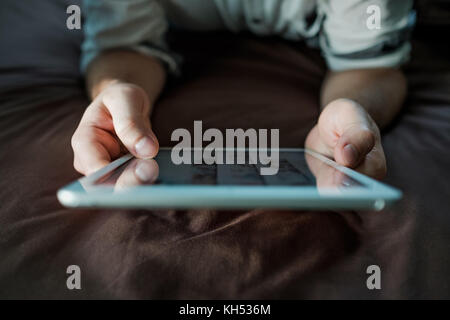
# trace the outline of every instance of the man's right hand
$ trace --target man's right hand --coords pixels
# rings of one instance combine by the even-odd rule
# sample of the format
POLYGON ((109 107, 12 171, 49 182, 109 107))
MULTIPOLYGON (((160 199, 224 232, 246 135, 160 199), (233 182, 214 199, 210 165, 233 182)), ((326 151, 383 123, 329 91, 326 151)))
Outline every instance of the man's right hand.
POLYGON ((133 84, 117 82, 107 86, 93 101, 86 110, 72 138, 72 147, 74 151, 74 167, 80 173, 87 175, 103 167, 124 153, 129 152, 138 158, 146 159, 155 157, 159 148, 157 139, 151 128, 149 117, 151 106, 146 92, 140 87, 133 84))

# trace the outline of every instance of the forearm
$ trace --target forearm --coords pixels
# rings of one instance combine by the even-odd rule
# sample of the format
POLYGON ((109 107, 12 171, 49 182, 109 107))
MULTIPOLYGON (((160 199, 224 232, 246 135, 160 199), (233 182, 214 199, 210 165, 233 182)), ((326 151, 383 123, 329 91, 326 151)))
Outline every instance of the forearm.
POLYGON ((400 110, 406 95, 407 87, 406 80, 403 74, 400 70, 389 68, 379 68, 377 69, 368 69, 352 70, 340 72, 329 72, 324 81, 321 92, 321 106, 323 107, 332 101, 340 98, 351 99, 364 107, 380 128, 384 127, 390 123, 400 110))
POLYGON ((122 50, 115 50, 106 52, 97 57, 90 65, 87 71, 86 81, 87 83, 87 89, 91 97, 94 98, 108 85, 115 82, 125 82, 137 85, 144 89, 148 95, 151 105, 155 102, 163 87, 166 79, 166 73, 163 66, 157 59, 134 52, 122 50))

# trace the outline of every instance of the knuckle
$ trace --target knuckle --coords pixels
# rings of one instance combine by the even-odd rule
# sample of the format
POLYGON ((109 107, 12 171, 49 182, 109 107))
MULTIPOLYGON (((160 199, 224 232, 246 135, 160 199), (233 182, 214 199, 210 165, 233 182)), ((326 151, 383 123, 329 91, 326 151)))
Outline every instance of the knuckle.
POLYGON ((376 137, 373 131, 367 128, 363 128, 365 129, 358 130, 356 134, 360 137, 356 141, 355 146, 361 153, 366 154, 367 154, 373 150, 375 145, 376 139, 376 137))
POLYGON ((76 133, 78 132, 75 132, 71 139, 71 146, 74 151, 76 151, 79 147, 80 143, 80 139, 78 134, 76 133))
POLYGON ((82 171, 84 171, 82 167, 76 157, 75 156, 73 163, 74 169, 78 172, 83 174, 84 172, 82 171))
POLYGON ((367 142, 373 146, 375 144, 375 140, 376 136, 374 132, 372 130, 368 129, 363 129, 361 133, 364 138, 367 142))
POLYGON ((374 177, 377 179, 381 179, 385 177, 387 173, 387 168, 384 160, 382 159, 378 159, 374 164, 374 177))
POLYGON ((91 132, 90 132, 84 127, 82 128, 78 128, 71 138, 71 146, 73 150, 76 155, 80 153, 86 146, 86 145, 95 141, 95 135, 91 132))
POLYGON ((138 114, 142 114, 147 113, 150 109, 150 104, 149 99, 145 91, 141 87, 131 84, 118 84, 107 88, 102 94, 102 104, 106 106, 114 119, 114 115, 123 114, 125 109, 125 113, 138 114))
POLYGON ((131 84, 125 84, 127 85, 123 85, 120 87, 118 92, 119 92, 124 95, 132 97, 141 96, 142 93, 142 89, 138 86, 131 84))
POLYGON ((107 88, 104 92, 103 97, 104 101, 109 101, 119 96, 123 96, 128 98, 135 99, 142 98, 143 94, 143 89, 136 85, 132 84, 117 84, 107 88))
POLYGON ((335 112, 337 111, 341 112, 352 111, 358 109, 358 107, 356 103, 352 100, 345 98, 339 98, 332 101, 327 105, 327 109, 331 112, 335 112))
POLYGON ((87 107, 84 113, 80 123, 81 124, 88 122, 92 121, 91 120, 96 118, 96 114, 98 114, 98 109, 97 105, 93 102, 87 107))

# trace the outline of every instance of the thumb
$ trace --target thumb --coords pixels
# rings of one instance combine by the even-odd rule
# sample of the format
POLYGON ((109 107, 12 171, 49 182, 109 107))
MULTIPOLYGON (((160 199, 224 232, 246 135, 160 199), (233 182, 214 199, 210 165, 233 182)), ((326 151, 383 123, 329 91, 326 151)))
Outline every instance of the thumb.
POLYGON ((362 162, 365 157, 374 147, 376 138, 375 133, 371 130, 363 123, 355 123, 345 130, 338 140, 334 150, 334 157, 337 163, 348 167, 355 168, 362 162))
POLYGON ((114 87, 113 85, 103 97, 103 102, 111 115, 113 122, 115 132, 122 143, 133 155, 139 158, 152 158, 158 153, 159 145, 156 137, 151 129, 150 122, 148 115, 150 107, 148 99, 145 92, 140 88, 136 86, 114 87))
POLYGON ((146 159, 155 157, 159 149, 159 145, 156 136, 150 128, 149 119, 143 116, 139 117, 133 118, 120 118, 114 124, 117 136, 130 153, 131 153, 138 158, 146 159))

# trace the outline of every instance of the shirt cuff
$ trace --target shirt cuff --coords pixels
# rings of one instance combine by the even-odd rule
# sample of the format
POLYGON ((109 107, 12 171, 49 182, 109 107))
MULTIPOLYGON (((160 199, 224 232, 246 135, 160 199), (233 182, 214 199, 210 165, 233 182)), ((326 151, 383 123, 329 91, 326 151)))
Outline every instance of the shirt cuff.
MULTIPOLYGON (((169 73, 177 76, 180 74, 180 70, 179 65, 181 64, 182 60, 181 56, 175 53, 162 49, 153 46, 149 44, 138 44, 140 45, 130 46, 124 47, 124 49, 133 51, 149 56, 153 57, 157 59, 163 63, 169 73)), ((89 65, 102 51, 84 51, 81 58, 80 69, 83 74, 86 72, 89 65)))
POLYGON ((402 65, 408 61, 410 56, 411 46, 409 42, 406 42, 394 51, 386 54, 380 55, 375 56, 370 58, 350 57, 345 58, 345 55, 334 55, 330 53, 325 53, 325 58, 327 62, 329 68, 334 71, 342 71, 352 69, 377 68, 388 67, 398 67, 402 65))

